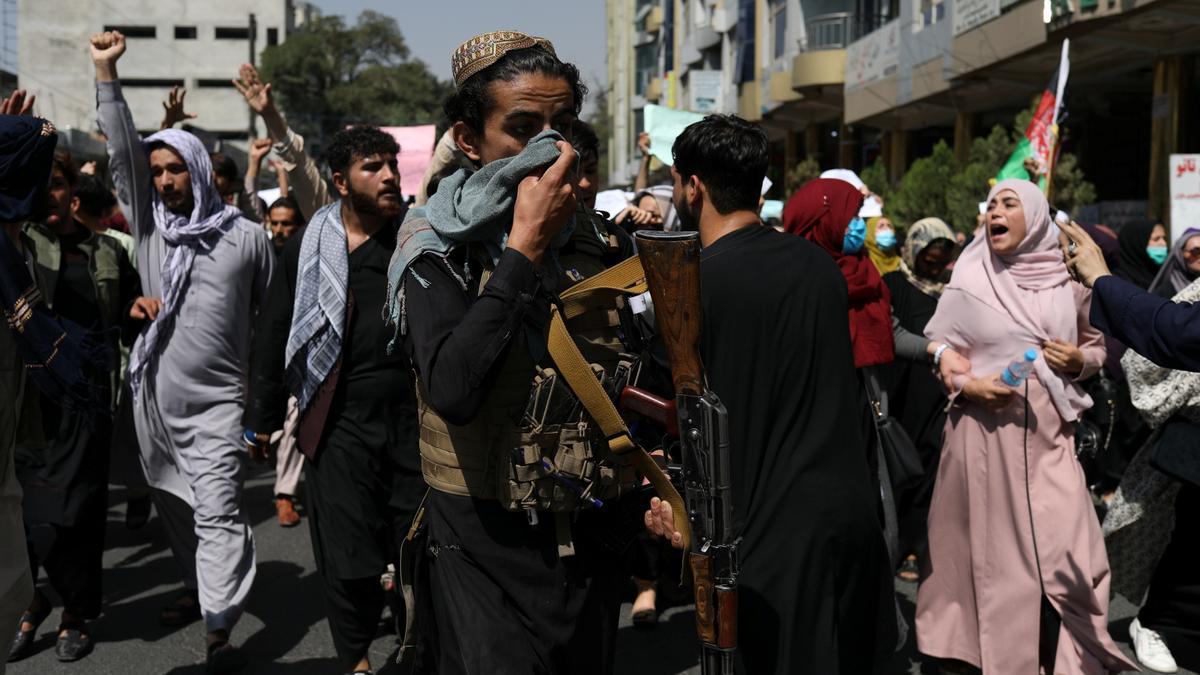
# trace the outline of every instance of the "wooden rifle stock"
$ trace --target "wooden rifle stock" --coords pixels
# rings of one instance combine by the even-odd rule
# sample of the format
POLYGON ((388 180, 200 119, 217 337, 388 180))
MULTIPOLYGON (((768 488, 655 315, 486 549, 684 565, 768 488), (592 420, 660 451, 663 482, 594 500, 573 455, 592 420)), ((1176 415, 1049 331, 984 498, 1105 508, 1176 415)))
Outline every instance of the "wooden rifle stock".
POLYGON ((637 231, 635 235, 640 257, 653 302, 659 333, 663 340, 669 357, 676 394, 700 395, 703 391, 703 379, 699 345, 701 325, 699 256, 700 252, 699 234, 694 232, 637 231))

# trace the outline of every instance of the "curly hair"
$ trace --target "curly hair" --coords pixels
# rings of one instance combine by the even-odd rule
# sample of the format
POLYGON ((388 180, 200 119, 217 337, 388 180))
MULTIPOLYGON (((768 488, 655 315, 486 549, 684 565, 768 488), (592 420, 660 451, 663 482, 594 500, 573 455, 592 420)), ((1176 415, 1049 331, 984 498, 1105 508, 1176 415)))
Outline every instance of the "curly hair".
POLYGON ((393 137, 377 127, 368 125, 356 125, 337 132, 330 142, 325 154, 325 158, 332 173, 345 172, 354 161, 377 154, 399 154, 401 148, 393 137))

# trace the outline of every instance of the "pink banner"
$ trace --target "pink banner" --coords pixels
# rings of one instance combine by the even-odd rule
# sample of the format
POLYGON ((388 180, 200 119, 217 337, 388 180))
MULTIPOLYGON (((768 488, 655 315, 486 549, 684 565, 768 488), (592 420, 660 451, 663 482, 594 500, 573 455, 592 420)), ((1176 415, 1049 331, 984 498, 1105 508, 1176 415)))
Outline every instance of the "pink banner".
POLYGON ((392 135, 400 146, 401 152, 398 158, 399 169, 401 176, 401 189, 405 197, 414 196, 419 192, 424 175, 431 161, 437 139, 435 125, 424 125, 420 126, 396 127, 381 127, 382 130, 392 135))

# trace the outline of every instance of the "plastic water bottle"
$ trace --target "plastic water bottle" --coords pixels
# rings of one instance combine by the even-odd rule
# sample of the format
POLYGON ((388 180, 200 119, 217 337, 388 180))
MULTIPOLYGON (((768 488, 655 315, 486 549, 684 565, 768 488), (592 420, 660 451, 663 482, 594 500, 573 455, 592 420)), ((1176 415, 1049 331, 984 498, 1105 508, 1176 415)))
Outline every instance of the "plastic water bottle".
POLYGON ((1025 381, 1033 370, 1034 364, 1038 356, 1037 350, 1031 348, 1026 351, 1021 359, 1011 362, 1004 370, 1001 376, 1002 382, 1008 386, 1015 388, 1020 387, 1025 381))

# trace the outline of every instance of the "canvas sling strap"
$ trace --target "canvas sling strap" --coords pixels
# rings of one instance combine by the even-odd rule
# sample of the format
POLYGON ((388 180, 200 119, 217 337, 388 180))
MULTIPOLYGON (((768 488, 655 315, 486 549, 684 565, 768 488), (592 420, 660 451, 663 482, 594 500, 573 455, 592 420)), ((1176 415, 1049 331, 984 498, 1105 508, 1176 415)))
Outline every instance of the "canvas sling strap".
POLYGON ((683 550, 691 550, 691 532, 686 509, 682 498, 662 469, 632 437, 627 426, 567 330, 563 319, 576 316, 599 304, 611 303, 612 298, 622 295, 637 295, 647 291, 645 276, 639 259, 635 256, 572 286, 559 296, 563 307, 553 306, 548 341, 549 352, 561 376, 602 431, 612 453, 628 462, 650 481, 659 497, 669 503, 675 516, 675 526, 683 537, 683 550))

